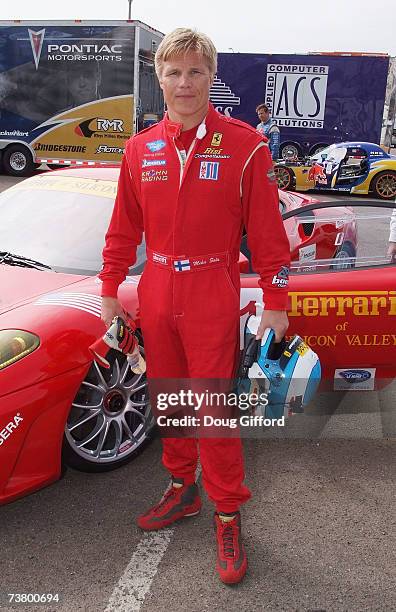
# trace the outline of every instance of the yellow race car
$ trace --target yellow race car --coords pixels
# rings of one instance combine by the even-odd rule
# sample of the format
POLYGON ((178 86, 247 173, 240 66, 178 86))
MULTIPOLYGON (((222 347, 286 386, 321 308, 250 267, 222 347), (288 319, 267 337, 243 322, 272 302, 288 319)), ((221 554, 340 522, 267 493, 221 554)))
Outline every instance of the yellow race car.
POLYGON ((278 184, 281 189, 302 191, 315 190, 330 190, 355 194, 367 194, 372 193, 374 197, 386 200, 394 200, 396 196, 396 156, 389 155, 382 148, 375 144, 363 142, 346 142, 331 145, 303 161, 281 161, 275 165, 275 172, 277 176, 278 184))

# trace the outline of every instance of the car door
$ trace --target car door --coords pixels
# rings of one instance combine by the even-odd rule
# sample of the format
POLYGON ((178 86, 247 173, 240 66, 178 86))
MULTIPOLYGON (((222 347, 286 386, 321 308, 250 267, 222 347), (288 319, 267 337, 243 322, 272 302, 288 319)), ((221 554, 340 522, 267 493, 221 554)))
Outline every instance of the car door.
MULTIPOLYGON (((296 227, 300 223, 316 223, 320 217, 320 228, 315 237, 316 253, 326 255, 311 257, 308 261, 295 255, 291 265, 288 314, 290 324, 287 336, 300 335, 310 347, 318 353, 322 366, 323 388, 337 390, 374 390, 385 386, 396 377, 396 261, 388 256, 390 220, 394 204, 365 201, 348 201, 315 203, 284 214, 285 226, 290 227, 289 219, 294 218, 296 227), (333 252, 322 248, 321 244, 335 242, 333 252), (343 257, 336 256, 343 249, 343 257)), ((262 293, 257 287, 257 276, 249 274, 241 277, 242 291, 241 295, 242 329, 245 320, 254 307, 254 302, 262 301, 262 293)))
POLYGON ((353 187, 365 181, 368 175, 370 166, 368 152, 361 147, 357 146, 351 147, 351 146, 347 148, 346 153, 339 166, 336 173, 334 185, 334 188, 340 191, 348 191, 353 187))

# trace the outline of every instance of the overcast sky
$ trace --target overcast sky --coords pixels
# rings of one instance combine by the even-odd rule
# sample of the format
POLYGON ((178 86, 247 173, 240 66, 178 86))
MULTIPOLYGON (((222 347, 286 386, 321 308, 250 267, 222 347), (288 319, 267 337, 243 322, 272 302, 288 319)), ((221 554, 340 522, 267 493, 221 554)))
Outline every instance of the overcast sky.
MULTIPOLYGON (((167 32, 178 26, 196 27, 211 36, 219 51, 258 52, 288 53, 293 52, 324 51, 385 52, 396 57, 396 0, 332 0, 326 1, 308 0, 187 0, 132 0, 132 18, 138 19, 163 32, 167 32)), ((126 19, 128 14, 128 0, 17 0, 11 1, 1 0, 0 19, 54 19, 126 19)))

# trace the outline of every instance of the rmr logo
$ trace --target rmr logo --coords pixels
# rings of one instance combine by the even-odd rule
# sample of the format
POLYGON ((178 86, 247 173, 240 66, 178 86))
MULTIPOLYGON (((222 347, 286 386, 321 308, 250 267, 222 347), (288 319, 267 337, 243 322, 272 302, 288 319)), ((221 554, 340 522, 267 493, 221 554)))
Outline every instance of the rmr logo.
POLYGON ((90 138, 104 132, 110 132, 114 134, 123 133, 124 131, 124 124, 123 120, 119 119, 110 119, 94 117, 86 120, 80 123, 75 129, 75 133, 80 136, 90 138))
POLYGON ((97 120, 97 129, 100 131, 104 131, 123 132, 123 121, 119 119, 115 119, 111 120, 99 118, 97 120))

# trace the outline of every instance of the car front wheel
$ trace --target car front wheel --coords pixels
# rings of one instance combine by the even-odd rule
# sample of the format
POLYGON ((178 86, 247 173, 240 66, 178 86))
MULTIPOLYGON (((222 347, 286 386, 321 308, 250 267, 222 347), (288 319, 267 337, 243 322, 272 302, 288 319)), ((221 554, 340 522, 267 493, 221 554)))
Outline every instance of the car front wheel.
POLYGON ((388 171, 381 172, 374 177, 372 184, 372 189, 377 197, 381 199, 388 200, 392 200, 396 198, 396 172, 390 170, 388 171))
POLYGON ((293 190, 295 186, 295 177, 294 173, 290 167, 280 165, 274 167, 275 174, 277 179, 278 185, 279 188, 285 190, 293 190))
POLYGON ((134 459, 152 437, 155 423, 150 406, 146 376, 133 374, 125 357, 121 352, 111 350, 108 357, 110 368, 106 369, 93 362, 73 401, 65 428, 63 448, 63 460, 67 465, 83 471, 94 472, 103 472, 115 469, 134 459))

